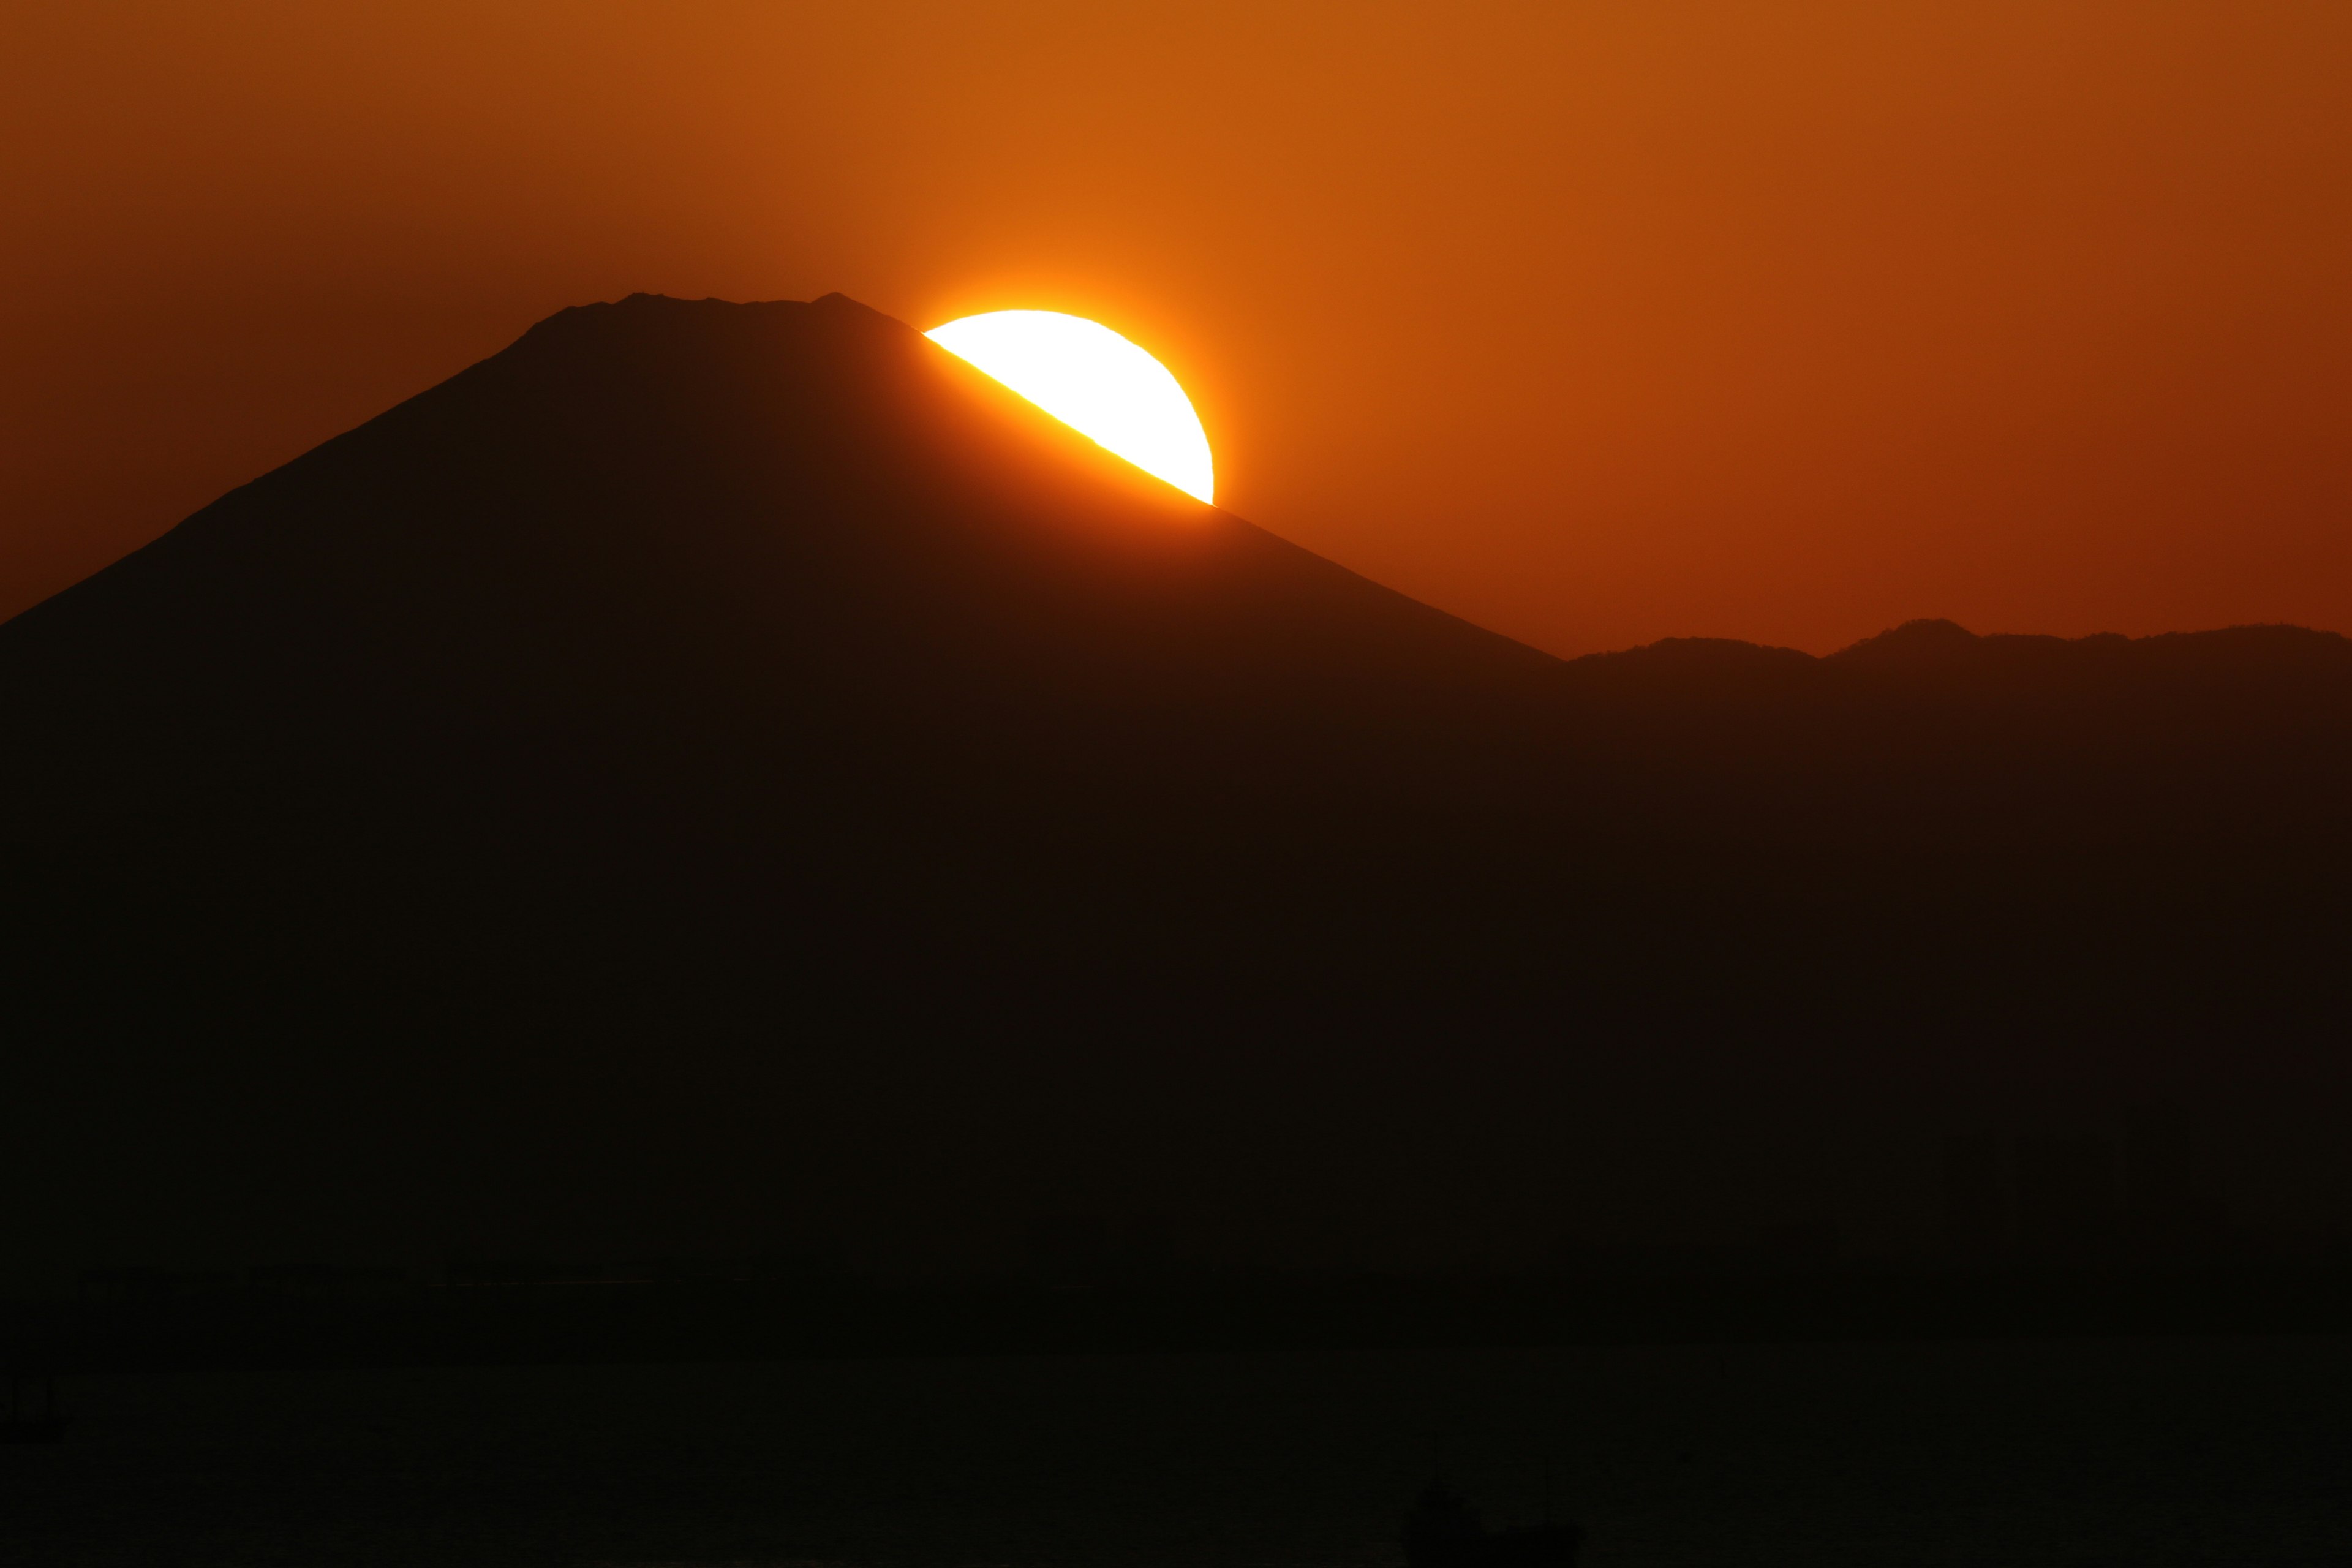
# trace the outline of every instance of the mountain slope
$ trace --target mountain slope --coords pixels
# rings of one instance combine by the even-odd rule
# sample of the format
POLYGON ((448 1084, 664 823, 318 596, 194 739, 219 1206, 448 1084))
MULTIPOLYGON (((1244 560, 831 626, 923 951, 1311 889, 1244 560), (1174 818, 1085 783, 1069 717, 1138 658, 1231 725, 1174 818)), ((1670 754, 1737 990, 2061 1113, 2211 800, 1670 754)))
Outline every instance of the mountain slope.
POLYGON ((9 1150, 19 1232, 40 1256, 741 1247, 829 1226, 876 1236, 1001 1233, 1083 1190, 1108 1206, 1178 1212, 1230 1248, 1508 1251, 1570 1223, 1573 1191, 1621 1226, 1669 1226, 1675 1190, 1801 1209, 1884 1180, 1893 1129, 2063 1078, 2098 1096, 2317 1081, 2335 1072, 2352 765, 2352 644, 2290 627, 2062 643, 1917 622, 1827 658, 1697 639, 1564 663, 1414 603, 1142 476, 899 324, 845 300, 742 306, 640 297, 553 316, 503 353, 212 505, 148 548, 0 628, 0 850, 14 1058, 5 1088, 40 1124, 9 1150))
MULTIPOLYGON (((950 808, 954 771, 971 770, 982 791, 1119 781, 1117 759, 1058 752, 1034 727, 1089 723, 1195 771, 1264 766, 1302 724, 1324 740, 1442 714, 1469 691, 1504 693, 1538 679, 1549 660, 1379 588, 1146 479, 902 328, 847 302, 745 307, 640 299, 553 317, 506 353, 212 506, 159 542, 0 630, 0 679, 16 733, 58 737, 28 749, 64 766, 90 766, 114 737, 147 761, 96 760, 96 772, 136 789, 163 748, 186 811, 217 813, 269 788, 264 760, 342 758, 355 783, 401 777, 418 797, 521 770, 534 796, 580 801, 565 773, 615 792, 683 790, 706 805, 714 772, 761 788, 824 787, 797 752, 871 754, 848 795, 913 787, 927 806, 950 808)), ((738 816, 730 826, 759 834, 773 817, 738 816)), ((269 808, 300 813, 299 787, 269 808)))

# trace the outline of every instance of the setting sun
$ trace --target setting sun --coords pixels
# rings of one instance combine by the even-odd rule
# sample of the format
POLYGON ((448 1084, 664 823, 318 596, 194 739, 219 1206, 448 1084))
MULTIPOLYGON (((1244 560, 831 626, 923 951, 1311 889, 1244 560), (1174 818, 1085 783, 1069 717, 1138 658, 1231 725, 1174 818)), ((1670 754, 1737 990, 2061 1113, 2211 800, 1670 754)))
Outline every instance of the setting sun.
POLYGON ((1213 467, 1204 430, 1181 385, 1152 355, 1115 331, 1081 317, 1043 310, 1003 310, 966 317, 933 329, 926 335, 1116 454, 1206 503, 1213 500, 1213 467))

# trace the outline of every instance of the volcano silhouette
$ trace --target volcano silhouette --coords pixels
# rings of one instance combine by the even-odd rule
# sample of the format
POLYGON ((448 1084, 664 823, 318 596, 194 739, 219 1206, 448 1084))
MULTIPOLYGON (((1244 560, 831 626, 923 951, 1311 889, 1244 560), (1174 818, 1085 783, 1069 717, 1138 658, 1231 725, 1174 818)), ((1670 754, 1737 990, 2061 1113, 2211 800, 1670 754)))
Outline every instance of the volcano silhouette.
POLYGON ((1538 1234, 1576 1161, 1708 1165, 1682 1130, 1710 1094, 1815 1139, 1890 1115, 1883 1090, 2057 1055, 2084 1072, 2211 1073, 2221 1060, 2300 1063, 2347 1011, 2337 969, 2352 767, 2352 647, 2287 627, 2137 640, 1982 637, 1917 622, 1832 658, 1697 641, 1564 663, 1382 588, 1137 471, 898 323, 846 300, 743 305, 640 297, 557 314, 501 353, 213 504, 150 546, 0 628, 12 1103, 38 1109, 9 1157, 27 1254, 748 1247, 816 1230, 875 1237, 1013 1228, 1084 1190, 1235 1237, 1354 1231, 1410 1250, 1413 1223, 1459 1237, 1538 1234))
POLYGON ((643 298, 557 315, 503 354, 210 507, 161 542, 9 625, 3 652, 11 716, 50 793, 17 826, 66 856, 231 854, 271 878, 457 876, 483 862, 569 880, 611 861, 680 875, 766 856, 831 868, 820 901, 929 902, 969 872, 992 903, 1076 868, 1098 900, 1102 857, 1183 875, 1192 839, 1223 840, 1243 817, 1284 815, 1283 834, 1326 838, 1370 796, 1426 790, 1475 766, 1443 738, 1479 732, 1472 708, 1521 702, 1557 668, 1547 658, 1394 595, 1150 479, 895 323, 845 300, 745 307, 643 298))

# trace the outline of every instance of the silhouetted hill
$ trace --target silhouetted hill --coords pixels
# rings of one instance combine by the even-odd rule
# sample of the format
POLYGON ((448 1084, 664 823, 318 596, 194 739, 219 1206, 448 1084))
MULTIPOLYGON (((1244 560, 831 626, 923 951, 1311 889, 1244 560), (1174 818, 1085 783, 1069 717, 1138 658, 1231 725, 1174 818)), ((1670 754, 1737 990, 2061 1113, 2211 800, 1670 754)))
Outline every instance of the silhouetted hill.
POLYGON ((1054 794, 1057 834, 1105 814, 1099 796, 1164 793, 1171 764, 1198 786, 1280 796, 1282 769, 1360 742, 1376 773, 1409 760, 1374 736, 1449 719, 1465 693, 1504 694, 1549 661, 1391 593, 1148 480, 901 328, 845 300, 750 308, 643 299, 559 315, 489 362, 211 507, 163 540, 9 625, 0 647, 10 717, 53 789, 49 810, 16 818, 22 849, 77 854, 160 811, 283 842, 286 819, 370 799, 371 832, 490 837, 502 855, 534 841, 568 862, 624 833, 641 847, 688 828, 798 854, 878 816, 897 840, 934 814, 1000 807, 1037 816, 1054 794))
POLYGON ((639 297, 551 317, 508 350, 210 506, 146 549, 0 628, 9 999, 12 1224, 26 1258, 104 1263, 185 1256, 635 1255, 835 1237, 908 1259, 999 1255, 1057 1212, 1158 1213, 1224 1256, 1506 1256, 1588 1222, 1654 1229, 1861 1203, 1861 1224, 1901 1222, 1903 1152, 1954 1106, 2194 1091, 2273 1133, 2334 1091, 2352 762, 2352 644, 2290 627, 2063 642, 1916 621, 1829 658, 1696 639, 1563 663, 1402 597, 1139 474, 902 326, 843 299, 744 306, 639 297))

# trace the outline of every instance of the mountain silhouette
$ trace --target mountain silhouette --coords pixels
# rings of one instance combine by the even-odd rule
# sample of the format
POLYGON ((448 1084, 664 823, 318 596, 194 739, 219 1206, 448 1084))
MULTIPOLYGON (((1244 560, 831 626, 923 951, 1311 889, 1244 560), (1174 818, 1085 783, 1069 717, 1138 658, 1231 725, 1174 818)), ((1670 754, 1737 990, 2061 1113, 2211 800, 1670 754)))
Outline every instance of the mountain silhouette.
MULTIPOLYGON (((5 855, 12 1105, 37 1108, 7 1155, 12 1221, 30 1258, 745 1247, 819 1233, 947 1255, 1092 1194, 1133 1212, 1175 1212, 1220 1246, 1429 1255, 1542 1233, 1564 1188, 1617 1181, 1633 1226, 1669 1223, 1660 1191, 1722 1184, 1793 1143, 1864 1150, 1926 1103, 2040 1082, 2308 1089, 2336 1069, 2352 760, 2352 643, 2286 626, 2147 638, 1977 637, 1948 622, 1916 621, 1827 658, 1696 638, 1563 662, 1397 595, 1143 475, 897 322, 846 300, 744 305, 643 297, 560 312, 490 359, 212 504, 159 541, 0 627, 0 852, 5 855)), ((1790 1202, 1832 1201, 1859 1165, 1786 1177, 1790 1202)))

